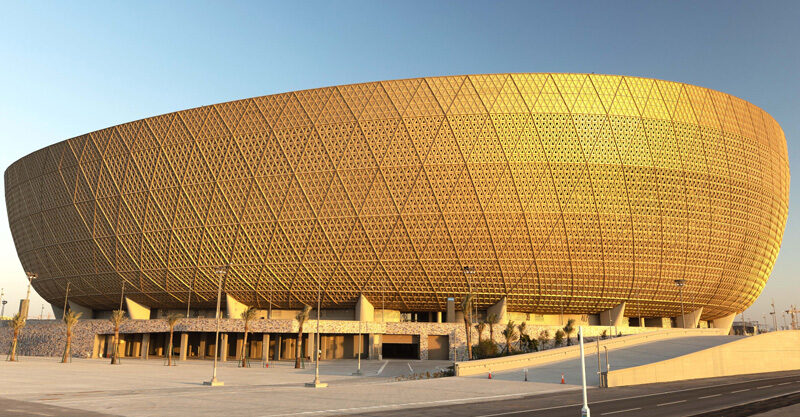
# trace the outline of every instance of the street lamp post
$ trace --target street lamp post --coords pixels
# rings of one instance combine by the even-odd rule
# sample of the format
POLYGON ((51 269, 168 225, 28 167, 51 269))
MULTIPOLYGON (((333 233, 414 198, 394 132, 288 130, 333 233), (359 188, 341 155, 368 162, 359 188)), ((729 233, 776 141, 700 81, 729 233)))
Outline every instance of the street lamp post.
POLYGON ((212 379, 209 381, 204 381, 203 384, 210 386, 223 386, 225 382, 218 381, 216 376, 217 372, 217 365, 219 350, 219 339, 220 317, 221 288, 223 279, 226 275, 229 269, 230 265, 226 265, 224 266, 220 266, 216 268, 215 272, 218 276, 218 292, 216 310, 216 320, 215 343, 215 349, 212 379))
MULTIPOLYGON (((463 269, 464 275, 465 273, 465 278, 468 284, 471 282, 470 277, 475 274, 476 270, 474 267, 468 266, 464 266, 463 269)), ((476 319, 477 315, 477 303, 473 302, 472 304, 473 308, 473 315, 471 322, 475 323, 474 322, 478 319, 476 319)), ((471 289, 471 284, 470 287, 471 289)))
POLYGON ((320 382, 319 375, 319 367, 320 337, 320 319, 321 297, 321 284, 318 276, 318 286, 317 309, 316 336, 315 350, 314 354, 316 355, 315 359, 315 378, 314 382, 305 384, 306 387, 315 388, 323 388, 328 386, 328 384, 320 382))
POLYGON ((676 279, 674 281, 679 290, 680 297, 681 303, 681 320, 682 328, 686 328, 686 322, 685 324, 686 319, 684 309, 684 303, 682 293, 682 289, 686 282, 685 279, 676 279))
POLYGON ((29 280, 24 306, 20 306, 20 313, 26 320, 28 316, 30 292, 31 288, 32 280, 37 278, 39 276, 35 273, 31 272, 26 272, 29 280))

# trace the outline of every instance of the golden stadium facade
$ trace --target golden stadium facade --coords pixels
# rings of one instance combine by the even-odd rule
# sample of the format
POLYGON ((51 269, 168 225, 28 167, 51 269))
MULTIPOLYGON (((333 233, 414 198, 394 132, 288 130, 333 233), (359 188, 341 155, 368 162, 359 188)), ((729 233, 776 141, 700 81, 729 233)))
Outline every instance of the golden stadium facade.
POLYGON ((684 279, 685 311, 702 307, 704 320, 743 310, 756 299, 766 284, 779 250, 788 210, 789 174, 786 142, 779 124, 760 108, 733 96, 692 85, 626 76, 545 73, 454 76, 387 81, 314 89, 241 100, 167 114, 99 130, 39 150, 12 164, 5 174, 8 215, 15 244, 24 269, 39 273, 33 287, 50 303, 62 304, 68 281, 70 301, 98 310, 117 308, 124 283, 125 296, 154 308, 184 308, 191 297, 192 306, 213 308, 216 298, 215 265, 232 265, 223 291, 249 306, 286 308, 315 303, 320 286, 324 308, 351 308, 362 294, 377 307, 405 311, 445 311, 448 298, 474 293, 480 309, 507 297, 508 311, 546 313, 596 313, 627 301, 629 316, 670 317, 681 313, 677 279, 684 279))

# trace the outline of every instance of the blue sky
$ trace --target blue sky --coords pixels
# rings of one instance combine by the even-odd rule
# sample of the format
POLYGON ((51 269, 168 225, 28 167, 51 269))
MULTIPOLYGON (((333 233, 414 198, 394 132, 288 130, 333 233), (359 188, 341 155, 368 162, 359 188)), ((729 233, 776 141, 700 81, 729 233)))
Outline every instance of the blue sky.
MULTIPOLYGON (((791 167, 800 163, 797 147, 800 130, 800 83, 797 76, 800 65, 800 3, 792 1, 618 2, 443 1, 227 2, 25 2, 0 0, 0 166, 3 170, 17 158, 57 141, 119 123, 177 110, 241 98, 339 84, 421 76, 505 72, 589 72, 634 75, 691 83, 737 95, 765 109, 782 125, 788 141, 791 167)), ((780 310, 800 301, 800 281, 792 271, 798 270, 799 222, 793 218, 798 194, 793 191, 789 219, 780 256, 766 290, 746 316, 760 320, 773 296, 780 310)), ((0 283, 10 301, 6 309, 14 312, 25 291, 25 281, 2 210, 0 233, 0 283)), ((35 296, 30 312, 37 314, 43 301, 35 296)))

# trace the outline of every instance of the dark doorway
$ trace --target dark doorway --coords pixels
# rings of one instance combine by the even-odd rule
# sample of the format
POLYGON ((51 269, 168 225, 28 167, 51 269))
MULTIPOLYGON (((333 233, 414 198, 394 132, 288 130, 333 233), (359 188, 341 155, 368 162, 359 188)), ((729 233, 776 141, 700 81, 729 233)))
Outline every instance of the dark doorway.
POLYGON ((383 343, 382 347, 383 359, 419 359, 419 344, 392 343, 383 343))

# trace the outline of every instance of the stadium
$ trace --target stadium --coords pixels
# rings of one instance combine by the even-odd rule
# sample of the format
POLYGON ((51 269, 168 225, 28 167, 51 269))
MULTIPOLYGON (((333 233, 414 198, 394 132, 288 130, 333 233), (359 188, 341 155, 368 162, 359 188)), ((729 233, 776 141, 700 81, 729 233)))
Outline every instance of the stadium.
POLYGON ((312 89, 240 100, 166 114, 103 129, 54 144, 16 161, 5 173, 6 202, 12 234, 22 267, 37 274, 32 286, 59 312, 64 304, 98 318, 125 303, 133 318, 155 318, 170 310, 183 310, 195 317, 212 317, 217 298, 218 266, 229 265, 221 289, 230 316, 237 306, 254 306, 270 318, 320 302, 326 318, 353 320, 369 305, 369 317, 394 317, 398 321, 455 322, 460 300, 473 293, 479 317, 493 311, 524 321, 558 324, 568 315, 590 325, 611 322, 642 326, 691 315, 696 323, 728 318, 752 304, 765 286, 780 248, 788 211, 789 171, 786 142, 780 125, 762 109, 731 95, 687 84, 627 76, 541 73, 450 76, 387 81, 312 89))

